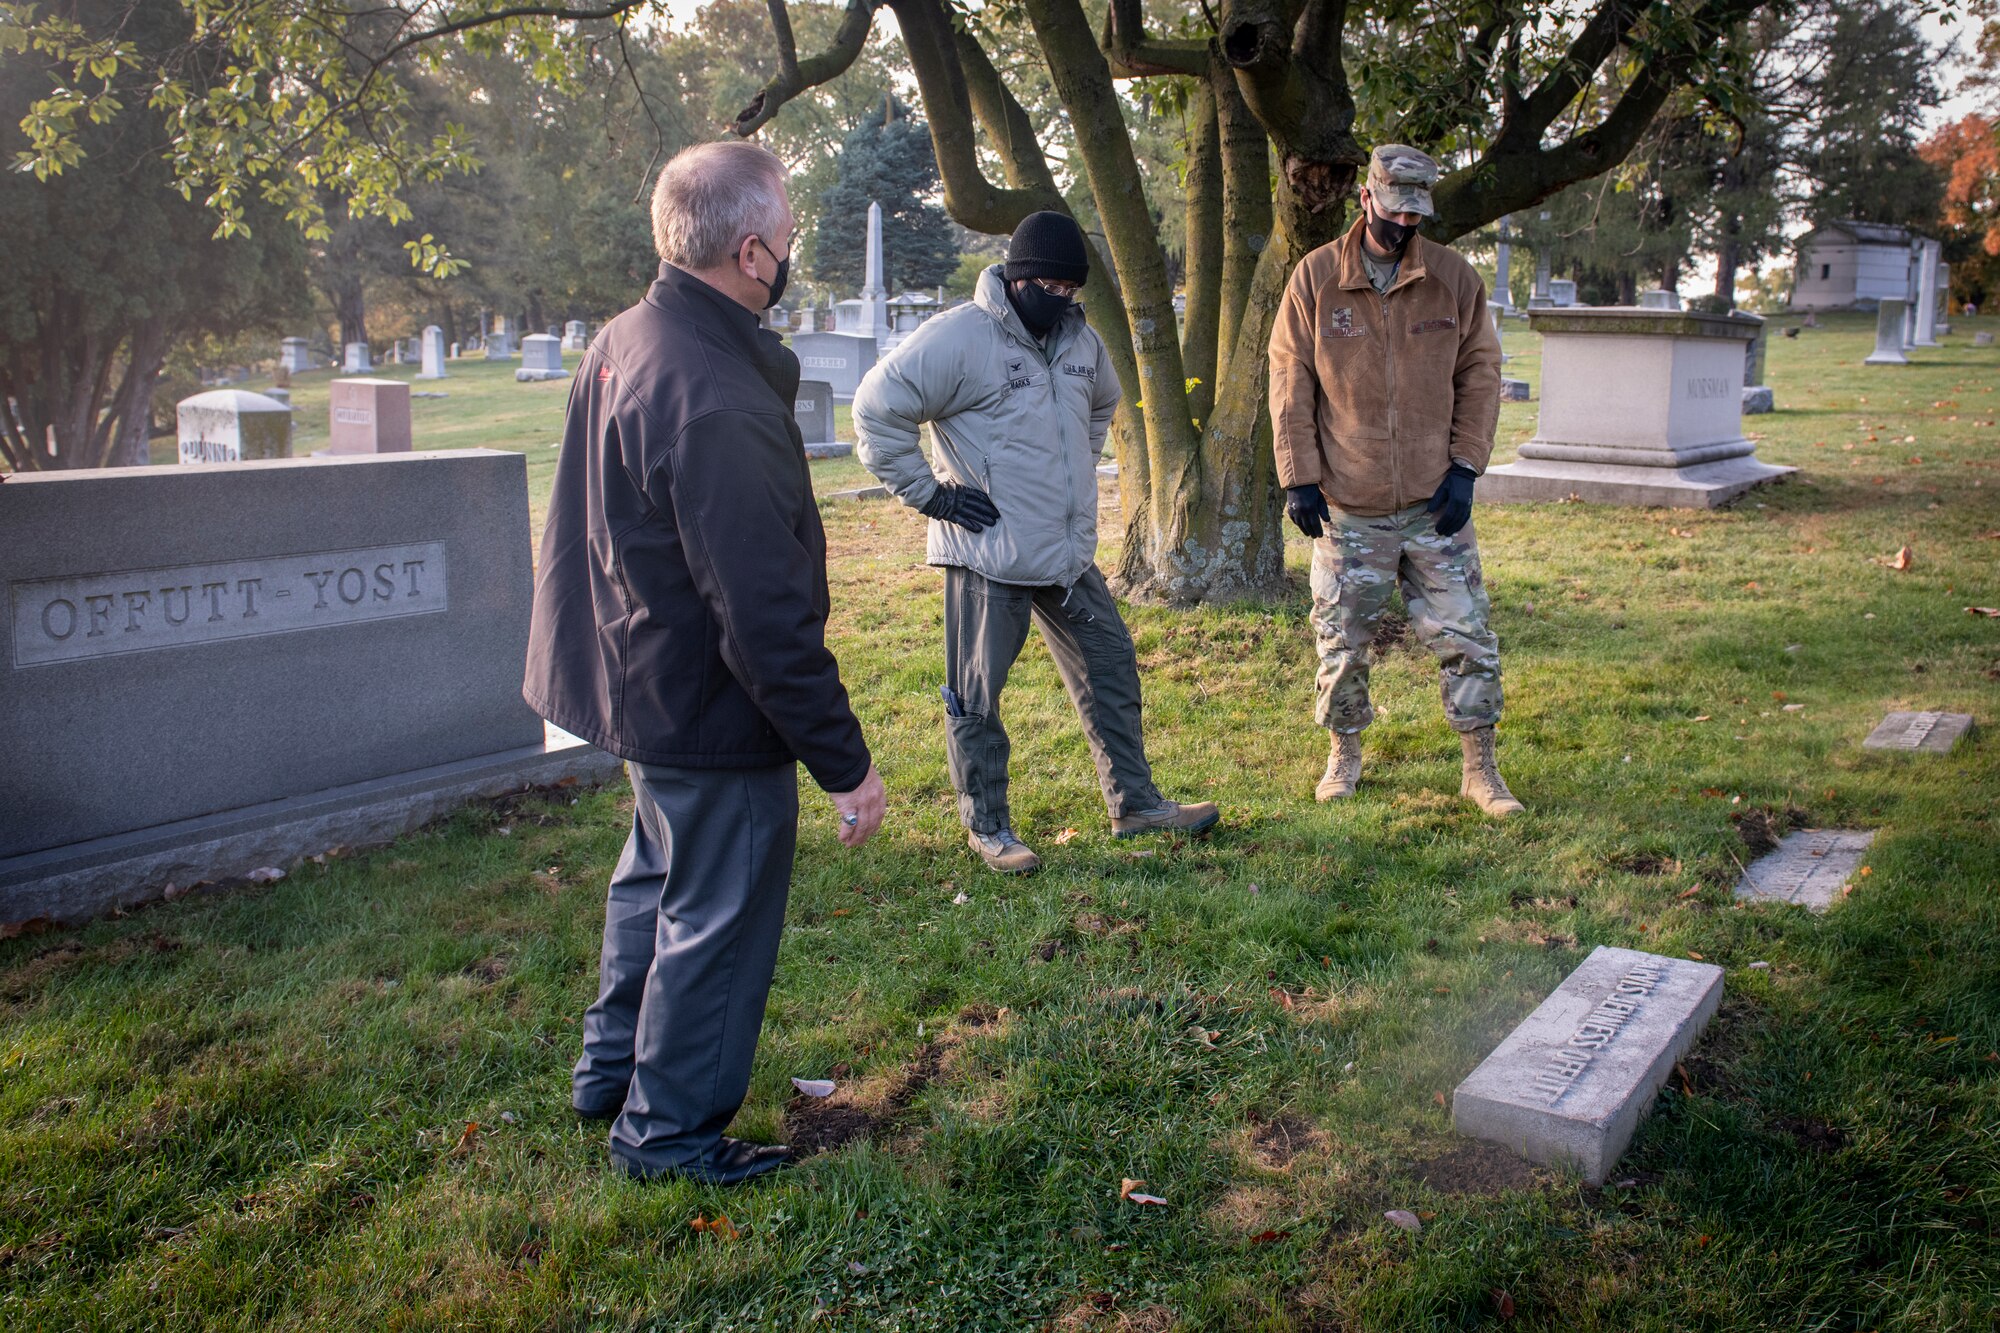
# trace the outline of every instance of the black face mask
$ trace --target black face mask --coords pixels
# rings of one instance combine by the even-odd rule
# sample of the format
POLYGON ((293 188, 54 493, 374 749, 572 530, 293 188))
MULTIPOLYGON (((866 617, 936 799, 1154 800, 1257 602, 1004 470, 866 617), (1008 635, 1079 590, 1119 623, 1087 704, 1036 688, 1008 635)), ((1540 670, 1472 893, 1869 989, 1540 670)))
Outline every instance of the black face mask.
POLYGON ((778 264, 774 281, 767 283, 768 293, 764 308, 769 309, 776 306, 780 301, 788 280, 790 255, 780 260, 760 238, 758 241, 778 264))
POLYGON ((1008 284, 1008 289, 1011 302, 1029 331, 1039 339, 1052 330, 1071 306, 1073 298, 1048 292, 1030 278, 1008 284))
POLYGON ((1370 217, 1367 224, 1369 234, 1381 248, 1392 254, 1399 254, 1420 229, 1418 224, 1401 224, 1377 213, 1370 217))

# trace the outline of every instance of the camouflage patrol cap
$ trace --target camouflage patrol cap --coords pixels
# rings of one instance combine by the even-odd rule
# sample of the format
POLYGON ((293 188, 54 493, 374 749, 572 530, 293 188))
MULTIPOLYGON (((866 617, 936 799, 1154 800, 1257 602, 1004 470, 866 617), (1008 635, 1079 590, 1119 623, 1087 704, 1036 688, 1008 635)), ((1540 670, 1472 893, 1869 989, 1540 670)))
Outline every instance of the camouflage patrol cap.
POLYGON ((1436 160, 1419 150, 1405 145, 1379 145, 1371 155, 1366 181, 1378 209, 1385 212, 1413 212, 1433 217, 1435 212, 1429 188, 1438 178, 1440 170, 1436 160))

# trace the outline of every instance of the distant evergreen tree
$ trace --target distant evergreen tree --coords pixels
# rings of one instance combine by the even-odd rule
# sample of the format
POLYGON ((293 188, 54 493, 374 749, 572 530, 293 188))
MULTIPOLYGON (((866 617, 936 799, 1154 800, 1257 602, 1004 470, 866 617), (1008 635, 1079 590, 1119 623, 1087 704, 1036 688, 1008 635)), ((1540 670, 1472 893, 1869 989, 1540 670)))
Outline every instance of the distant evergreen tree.
POLYGON ((932 199, 940 180, 928 131, 891 93, 879 103, 845 139, 839 160, 837 182, 822 195, 813 252, 812 278, 847 297, 859 291, 865 277, 868 203, 879 202, 883 213, 884 285, 890 296, 907 289, 929 289, 950 281, 960 258, 946 210, 932 199))

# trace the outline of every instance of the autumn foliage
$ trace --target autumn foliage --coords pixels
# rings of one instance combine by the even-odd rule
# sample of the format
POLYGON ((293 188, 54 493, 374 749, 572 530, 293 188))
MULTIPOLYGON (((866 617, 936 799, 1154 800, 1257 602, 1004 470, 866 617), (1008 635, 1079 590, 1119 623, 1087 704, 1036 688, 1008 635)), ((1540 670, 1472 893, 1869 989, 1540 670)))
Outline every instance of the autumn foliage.
POLYGON ((1953 298, 1987 300, 2000 286, 2000 125, 1986 115, 1972 114, 1946 127, 1919 147, 1920 155, 1941 173, 1946 182, 1941 224, 1953 263, 1953 298))

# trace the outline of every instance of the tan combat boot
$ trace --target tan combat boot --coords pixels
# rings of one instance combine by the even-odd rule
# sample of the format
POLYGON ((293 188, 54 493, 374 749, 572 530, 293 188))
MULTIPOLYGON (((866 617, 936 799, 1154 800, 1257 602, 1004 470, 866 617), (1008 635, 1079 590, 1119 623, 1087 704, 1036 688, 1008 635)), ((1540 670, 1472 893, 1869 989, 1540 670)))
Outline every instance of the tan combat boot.
POLYGON ((1219 810, 1214 803, 1206 802, 1185 804, 1163 799, 1161 805, 1151 810, 1137 811, 1111 819, 1115 838, 1128 839, 1152 832, 1195 834, 1207 829, 1219 822, 1219 810))
POLYGON ((989 868, 1003 875, 1022 875, 1034 873, 1042 866, 1039 857, 1019 839, 1010 828, 1003 827, 992 834, 982 834, 968 829, 967 845, 979 855, 989 868))
POLYGON ((1362 761, 1361 735, 1333 732, 1330 753, 1325 773, 1316 786, 1315 795, 1317 802, 1327 802, 1351 796, 1356 790, 1361 773, 1362 761))
POLYGON ((1488 726, 1460 733, 1463 753, 1463 769, 1461 796, 1469 798, 1491 817, 1504 817, 1523 812, 1525 808, 1510 792, 1498 770, 1494 727, 1488 726))

